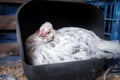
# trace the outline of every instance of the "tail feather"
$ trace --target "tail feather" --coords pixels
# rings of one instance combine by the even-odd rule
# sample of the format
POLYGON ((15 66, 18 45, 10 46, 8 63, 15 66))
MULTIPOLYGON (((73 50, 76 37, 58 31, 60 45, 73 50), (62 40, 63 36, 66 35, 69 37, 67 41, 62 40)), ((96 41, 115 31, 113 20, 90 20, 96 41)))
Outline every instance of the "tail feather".
POLYGON ((112 41, 101 40, 99 44, 98 43, 98 48, 101 50, 111 53, 116 53, 114 54, 119 53, 120 53, 120 42, 118 40, 112 41))

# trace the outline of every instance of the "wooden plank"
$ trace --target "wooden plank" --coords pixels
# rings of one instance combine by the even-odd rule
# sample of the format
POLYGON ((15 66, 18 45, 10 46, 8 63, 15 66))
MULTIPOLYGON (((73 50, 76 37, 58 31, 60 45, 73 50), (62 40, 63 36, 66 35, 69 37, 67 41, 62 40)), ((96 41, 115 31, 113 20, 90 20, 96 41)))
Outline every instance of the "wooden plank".
POLYGON ((19 55, 18 52, 19 54, 18 50, 18 46, 17 43, 7 43, 3 44, 0 44, 0 57, 11 55, 19 55))
POLYGON ((15 30, 16 29, 16 25, 15 16, 6 16, 2 15, 1 17, 0 15, 0 30, 15 30))

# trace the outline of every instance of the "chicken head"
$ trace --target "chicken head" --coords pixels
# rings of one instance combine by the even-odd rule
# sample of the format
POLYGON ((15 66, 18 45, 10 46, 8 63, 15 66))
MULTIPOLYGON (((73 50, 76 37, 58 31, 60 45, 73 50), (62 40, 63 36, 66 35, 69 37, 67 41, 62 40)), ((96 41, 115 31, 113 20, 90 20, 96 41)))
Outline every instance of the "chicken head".
POLYGON ((52 40, 55 35, 55 29, 54 31, 53 26, 50 22, 46 22, 42 24, 39 30, 39 36, 44 39, 47 39, 48 41, 52 40))

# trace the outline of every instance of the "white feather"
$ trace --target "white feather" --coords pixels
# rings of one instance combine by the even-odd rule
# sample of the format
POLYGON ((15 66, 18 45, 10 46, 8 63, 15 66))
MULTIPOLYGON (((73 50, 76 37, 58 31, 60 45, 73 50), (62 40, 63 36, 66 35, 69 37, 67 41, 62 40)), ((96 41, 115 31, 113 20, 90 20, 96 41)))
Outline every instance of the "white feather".
POLYGON ((118 40, 112 41, 101 40, 98 44, 98 48, 101 50, 105 51, 116 54, 116 53, 120 53, 120 42, 118 40))

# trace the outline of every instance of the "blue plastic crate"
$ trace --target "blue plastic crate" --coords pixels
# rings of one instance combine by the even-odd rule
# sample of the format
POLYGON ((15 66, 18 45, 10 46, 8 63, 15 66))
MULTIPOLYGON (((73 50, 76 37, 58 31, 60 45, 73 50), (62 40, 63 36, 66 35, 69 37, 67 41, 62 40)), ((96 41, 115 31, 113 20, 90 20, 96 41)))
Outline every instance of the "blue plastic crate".
POLYGON ((113 19, 115 19, 115 21, 113 22, 111 34, 111 40, 120 40, 120 1, 118 2, 117 2, 114 8, 114 12, 113 19))
POLYGON ((100 0, 98 1, 90 2, 88 3, 92 4, 96 6, 100 9, 101 9, 102 13, 103 11, 104 17, 104 34, 109 36, 111 40, 120 40, 120 0, 112 0, 106 1, 100 0))

